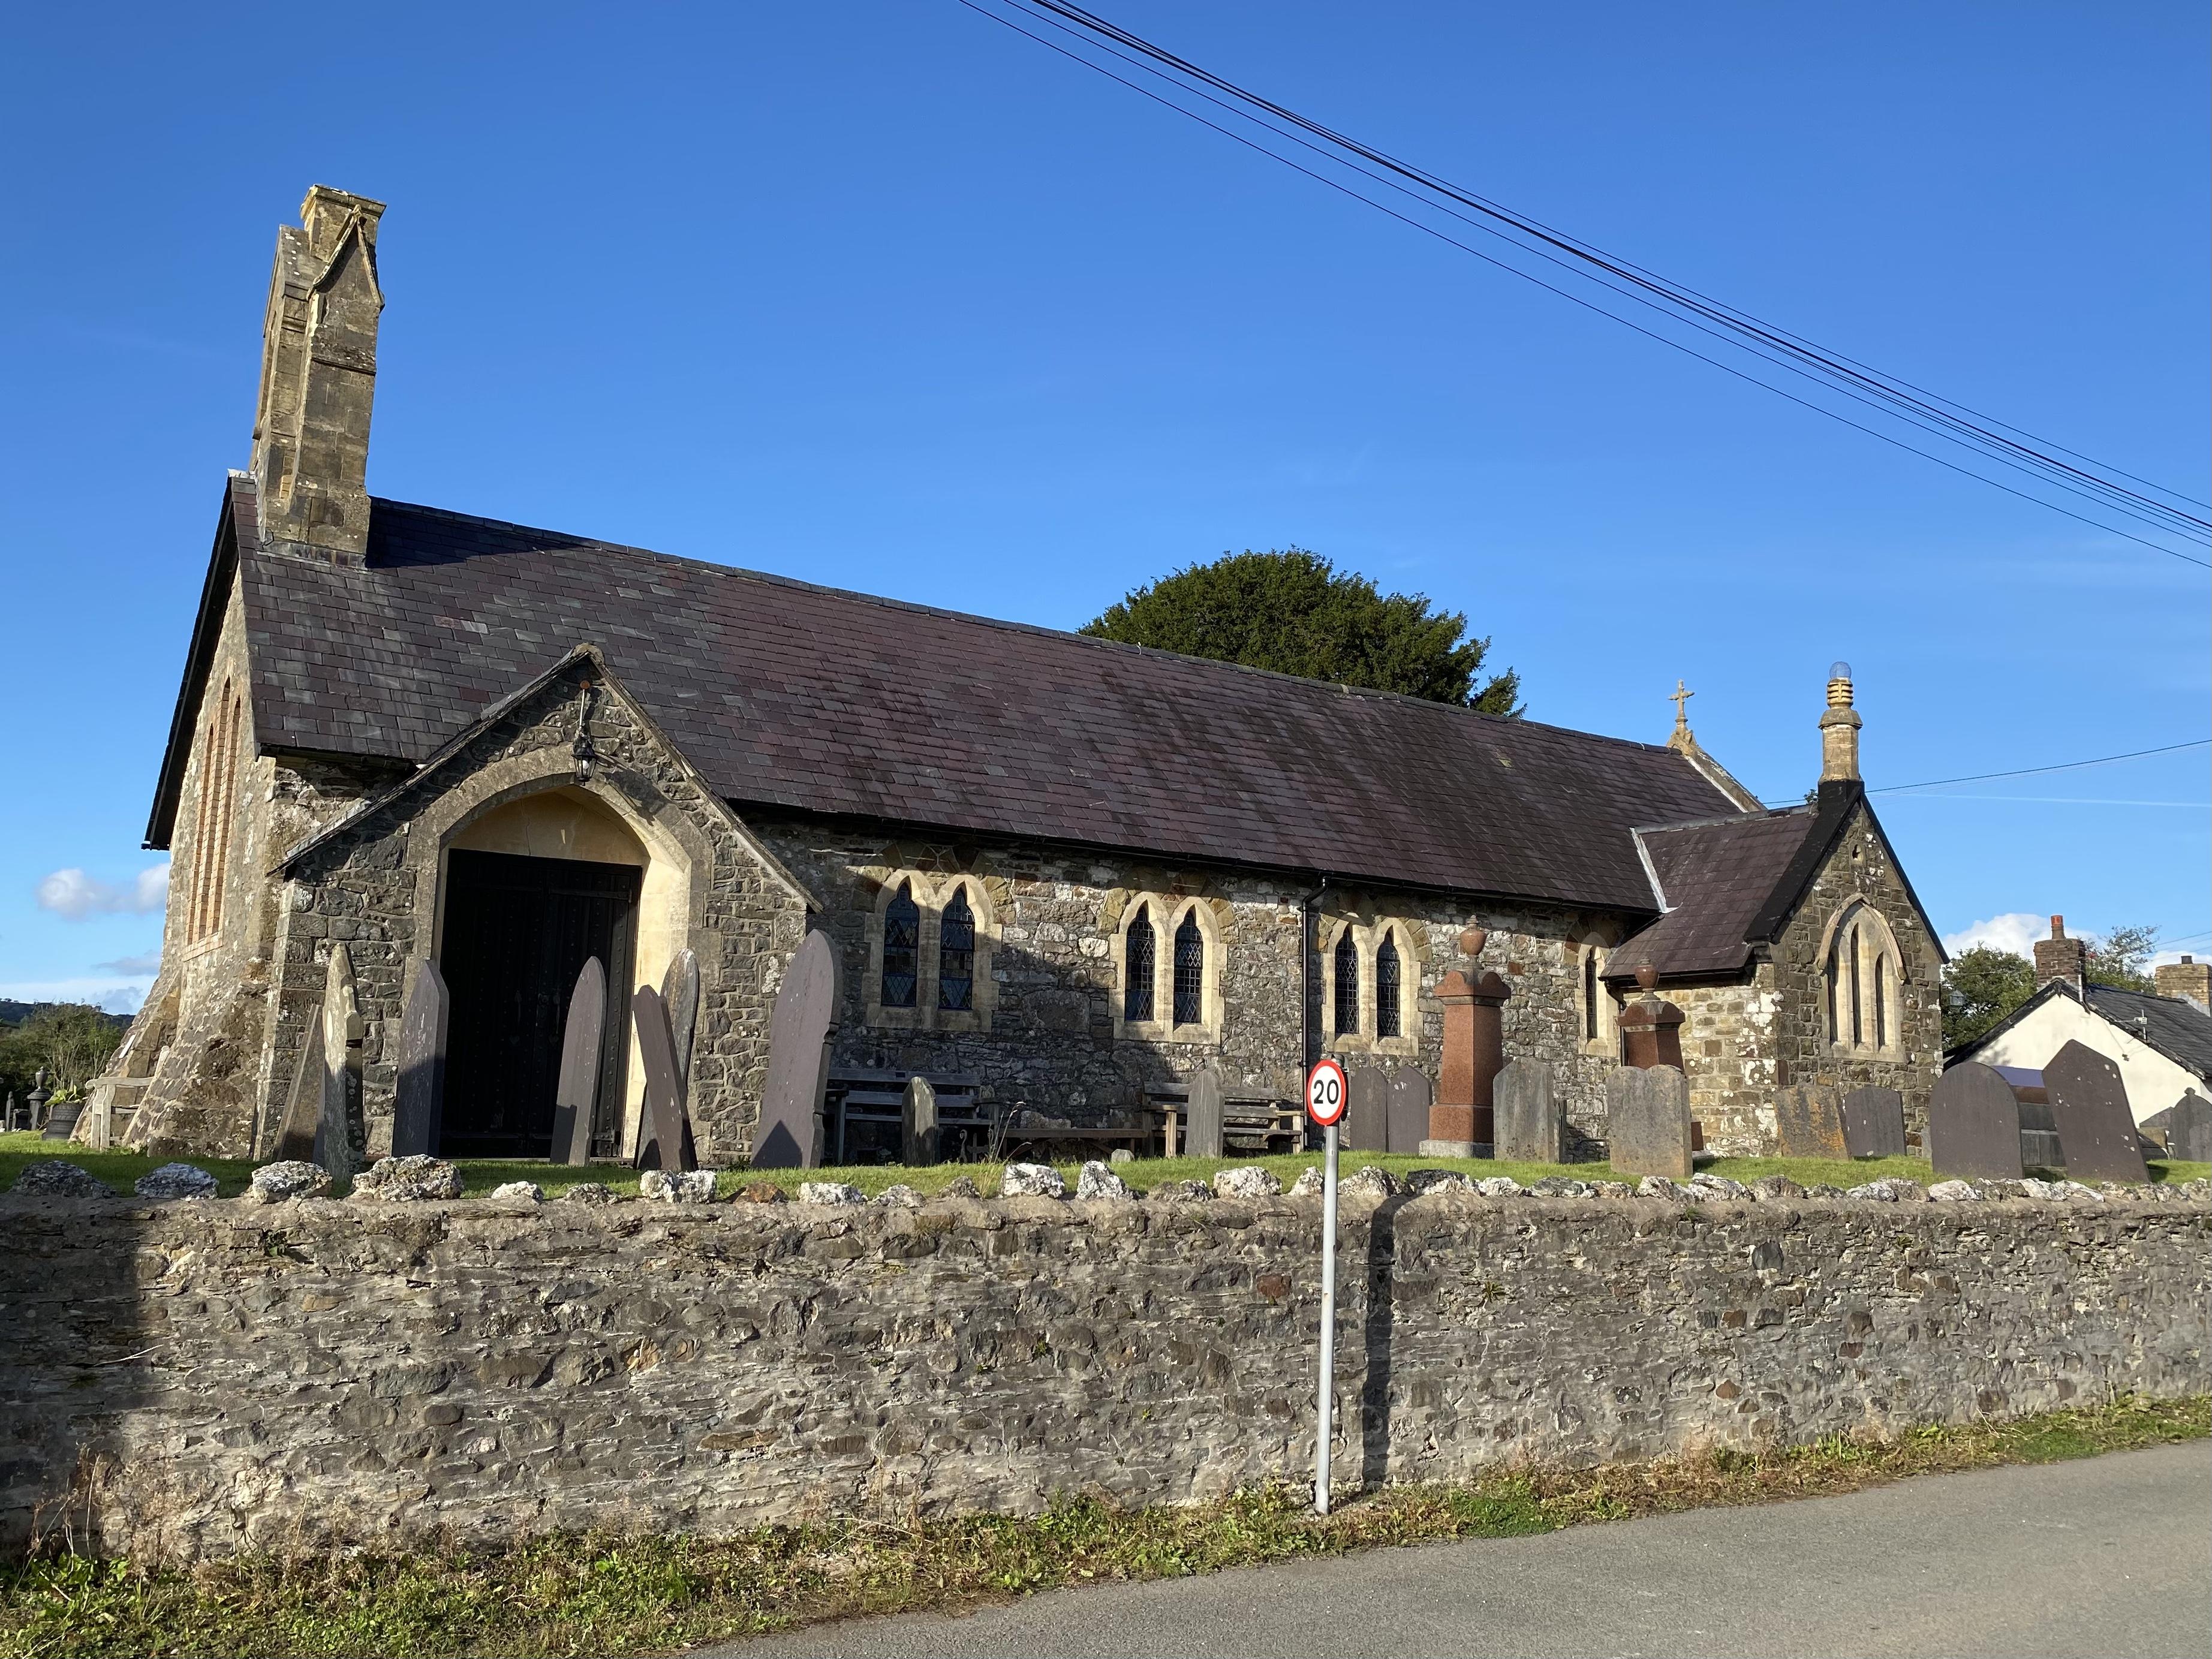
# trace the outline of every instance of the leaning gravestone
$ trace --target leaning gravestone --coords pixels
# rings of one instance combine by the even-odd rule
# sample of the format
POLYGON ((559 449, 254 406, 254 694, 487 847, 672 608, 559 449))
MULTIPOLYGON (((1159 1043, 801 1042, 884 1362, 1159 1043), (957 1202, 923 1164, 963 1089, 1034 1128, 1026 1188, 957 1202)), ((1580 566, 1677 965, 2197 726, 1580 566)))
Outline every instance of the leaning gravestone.
POLYGON ((821 1159, 820 1124, 830 1040, 834 1034, 839 991, 836 954, 826 935, 811 931, 787 969, 771 1014, 769 1064, 750 1163, 756 1168, 816 1168, 821 1159))
POLYGON ((922 1076, 911 1077, 905 1086, 902 1107, 902 1163, 909 1166, 933 1165, 939 1161, 940 1139, 936 1099, 933 1085, 922 1076))
POLYGON ((1427 1073, 1413 1066, 1401 1066, 1391 1073, 1388 1113, 1388 1145, 1384 1150, 1393 1153, 1418 1154, 1421 1141, 1428 1137, 1433 1090, 1427 1073))
POLYGON ((599 1084, 606 997, 605 972, 599 958, 593 956, 586 962, 574 987, 566 1015, 550 1157, 568 1165, 579 1166, 587 1164, 599 1084))
POLYGON ((700 995, 700 976, 696 954, 689 949, 676 952, 664 976, 661 996, 667 1011, 678 1086, 688 1111, 688 1083, 700 995))
POLYGON ((633 1010, 646 1076, 646 1121, 636 1165, 642 1170, 692 1171, 697 1167, 690 1127, 683 1108, 665 1006, 653 987, 642 986, 633 995, 633 1010))
POLYGON ((2064 1157, 2067 1176, 2073 1181, 2104 1180, 2142 1183, 2148 1178, 2119 1068, 2110 1058, 2071 1040, 2044 1067, 2045 1084, 2064 1157))
POLYGON ((2018 1180, 2022 1174, 2019 1106, 2010 1085, 1991 1067, 1971 1060, 1950 1066, 1939 1078, 1931 1094, 1926 1135, 1927 1148, 1933 1173, 1940 1178, 2018 1180))
POLYGON ((1843 1132, 1847 1156, 1855 1158, 1869 1157, 1901 1157, 1906 1154, 1903 1095, 1895 1089, 1863 1085, 1845 1096, 1842 1103, 1843 1132))
POLYGON ((393 1157, 434 1155, 437 1150, 441 1130, 450 1003, 447 990, 434 961, 425 959, 419 969, 403 1016, 392 1146, 393 1157))
POLYGON ((1501 1069, 1493 1085, 1494 1115, 1494 1157, 1499 1160, 1555 1164, 1565 1161, 1564 1110, 1555 1097, 1552 1071, 1548 1064, 1517 1059, 1501 1069))
POLYGON ((1363 1066, 1352 1072, 1348 1082, 1343 1143, 1348 1151, 1383 1152, 1388 1150, 1389 1082, 1387 1074, 1376 1066, 1363 1066))
POLYGON ((322 1023, 319 1012, 307 1022, 302 1045, 275 1147, 274 1161, 307 1163, 313 1162, 317 1127, 320 1119, 324 1064, 322 1023))
POLYGON ((1624 1174, 1687 1180, 1692 1172, 1691 1123, 1686 1079, 1681 1070, 1662 1066, 1644 1068, 1617 1067, 1607 1076, 1606 1089, 1611 1166, 1624 1174))
POLYGON ((335 1184, 343 1188, 366 1163, 366 1137, 360 1097, 361 1072, 356 1061, 364 1031, 348 948, 342 940, 331 945, 322 1013, 320 1100, 311 1160, 327 1171, 335 1184))
POLYGON ((1224 1089, 1220 1074, 1214 1067, 1202 1067, 1191 1079, 1187 1103, 1182 1153, 1188 1157, 1217 1158, 1224 1156, 1224 1089))
POLYGON ((2165 1144, 2167 1156, 2173 1160, 2197 1162, 2212 1161, 2212 1101, 2191 1090, 2164 1114, 2167 1120, 2165 1144))
POLYGON ((1844 1159, 1849 1156, 1845 1139, 1841 1091, 1833 1085, 1814 1084, 1785 1087, 1778 1091, 1776 1101, 1778 1156, 1787 1158, 1844 1159))

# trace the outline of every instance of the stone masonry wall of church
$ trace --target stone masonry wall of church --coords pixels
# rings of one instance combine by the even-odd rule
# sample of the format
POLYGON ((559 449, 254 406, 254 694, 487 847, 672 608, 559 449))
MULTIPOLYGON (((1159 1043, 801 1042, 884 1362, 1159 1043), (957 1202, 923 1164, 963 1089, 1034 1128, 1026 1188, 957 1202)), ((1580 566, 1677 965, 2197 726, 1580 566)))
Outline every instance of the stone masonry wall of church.
MULTIPOLYGON (((1304 1066, 1299 916, 1316 887, 1297 878, 1012 842, 960 842, 893 828, 876 832, 753 815, 749 821, 828 908, 820 923, 841 950, 845 999, 834 1062, 855 1069, 973 1075, 998 1099, 1081 1122, 1139 1103, 1147 1084, 1185 1081, 1206 1064, 1218 1064, 1231 1091, 1298 1098, 1304 1066), (885 884, 913 872, 936 884, 958 872, 980 879, 1000 928, 992 967, 997 999, 988 1032, 895 1029, 869 1024, 871 927, 885 884), (1222 1024, 1218 1044, 1115 1037, 1118 930, 1124 911, 1140 894, 1203 898, 1212 908, 1222 957, 1222 1024)), ((1505 1018, 1508 1056, 1549 1060, 1577 1127, 1603 1134, 1602 1079, 1610 1059, 1583 1051, 1574 941, 1603 921, 1573 911, 1504 908, 1400 893, 1328 887, 1315 901, 1322 933, 1338 918, 1404 922, 1419 958, 1419 1031, 1414 1055, 1346 1054, 1347 1063, 1414 1064, 1436 1075, 1442 1015, 1431 994, 1439 977, 1460 963, 1454 941, 1473 919, 1492 933, 1483 957, 1514 988, 1505 1018)), ((1317 1007, 1312 1009, 1317 1046, 1334 1050, 1317 1007)))
POLYGON ((1781 1011, 1772 965, 1760 962, 1744 982, 1668 988, 1664 997, 1684 1012, 1683 1043, 1692 1118, 1701 1126, 1706 1147, 1726 1156, 1771 1156, 1775 1139, 1775 1067, 1773 1040, 1781 1011))

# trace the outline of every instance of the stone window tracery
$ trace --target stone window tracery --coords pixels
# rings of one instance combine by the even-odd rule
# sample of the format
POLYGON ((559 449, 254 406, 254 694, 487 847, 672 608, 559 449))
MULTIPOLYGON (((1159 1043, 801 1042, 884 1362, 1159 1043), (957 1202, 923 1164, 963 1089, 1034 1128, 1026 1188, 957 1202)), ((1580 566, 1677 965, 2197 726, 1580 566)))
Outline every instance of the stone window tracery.
POLYGON ((1130 1024, 1150 1024, 1154 1020, 1154 988, 1157 938, 1148 904, 1139 905, 1127 931, 1125 946, 1124 1021, 1130 1024))
POLYGON ((956 890, 941 913, 939 928, 938 1006, 945 1010, 969 1012, 973 1007, 975 927, 973 912, 963 888, 956 890))
POLYGON ((1893 1055, 1900 1047, 1899 1021, 1903 963, 1893 936, 1880 913, 1863 901, 1853 900, 1831 921, 1820 963, 1828 1041, 1834 1053, 1893 1055))
POLYGON ((881 974, 881 1004, 887 1009, 910 1009, 918 1006, 920 909, 913 896, 911 882, 901 885, 884 913, 881 974))
POLYGON ((1403 998, 1401 963, 1395 929, 1387 930, 1376 951, 1375 978, 1376 1011, 1376 1036, 1381 1039, 1398 1038, 1403 1035, 1403 998))
POLYGON ((878 902, 868 924, 866 1018, 870 1024, 891 1030, 989 1030, 996 1001, 994 967, 999 931, 998 908, 983 878, 965 872, 944 878, 907 868, 880 876, 878 902))
POLYGON ((1355 1035, 1360 1030, 1358 954, 1353 929, 1348 927, 1340 935, 1334 954, 1334 1025, 1339 1035, 1355 1035))

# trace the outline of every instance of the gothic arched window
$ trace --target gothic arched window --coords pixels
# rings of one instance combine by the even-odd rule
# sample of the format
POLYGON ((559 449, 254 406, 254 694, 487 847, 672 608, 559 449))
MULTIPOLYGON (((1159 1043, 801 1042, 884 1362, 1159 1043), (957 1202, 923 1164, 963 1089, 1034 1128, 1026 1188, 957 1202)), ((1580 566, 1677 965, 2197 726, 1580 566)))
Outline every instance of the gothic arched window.
POLYGON ((1376 953, 1375 979, 1376 1005, 1376 1034, 1378 1038, 1395 1038, 1402 1035, 1402 973, 1395 929, 1385 932, 1376 953))
POLYGON ((1334 1002, 1334 1029, 1338 1035, 1355 1035, 1359 1028, 1358 974, 1358 951, 1352 928, 1347 926, 1340 934, 1333 954, 1334 1002))
POLYGON ((1174 939, 1173 1024, 1179 1025, 1200 1024, 1204 1021, 1205 939, 1194 911, 1187 914, 1174 939))
POLYGON ((1869 907, 1855 900, 1831 923, 1828 946, 1821 968, 1829 1041, 1835 1048, 1848 1052, 1874 1053, 1895 1049, 1900 1038, 1898 1028, 1901 968, 1894 939, 1882 917, 1869 907))
POLYGON ((951 1011, 971 1011, 974 1006, 974 984, 975 923, 963 886, 957 890, 941 914, 939 960, 939 1007, 951 1011))
POLYGON ((1154 1019, 1154 990, 1156 936, 1148 906, 1140 904, 1130 922, 1126 936, 1125 952, 1124 1021, 1132 1024, 1146 1023, 1154 1019))
POLYGON ((910 883, 902 883, 884 915, 881 1002, 884 1008, 914 1008, 917 1002, 921 912, 914 898, 910 883))

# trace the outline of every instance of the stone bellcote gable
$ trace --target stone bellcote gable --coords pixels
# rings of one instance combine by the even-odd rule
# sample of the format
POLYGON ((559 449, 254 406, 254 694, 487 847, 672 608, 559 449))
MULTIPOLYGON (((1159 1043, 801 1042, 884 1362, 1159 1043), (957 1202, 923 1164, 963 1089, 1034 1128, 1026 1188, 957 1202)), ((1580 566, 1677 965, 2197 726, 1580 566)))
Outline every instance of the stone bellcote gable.
POLYGON ((384 204, 318 185, 301 204, 301 225, 280 227, 268 303, 251 467, 258 495, 259 530, 264 544, 341 565, 360 566, 365 556, 370 510, 365 477, 374 386, 378 329, 383 300, 376 271, 376 236, 384 204))

